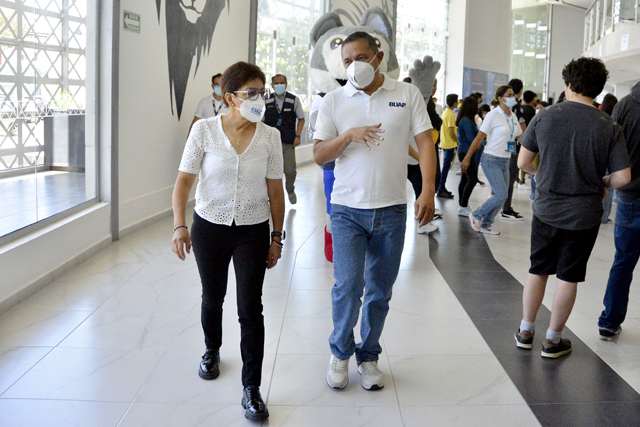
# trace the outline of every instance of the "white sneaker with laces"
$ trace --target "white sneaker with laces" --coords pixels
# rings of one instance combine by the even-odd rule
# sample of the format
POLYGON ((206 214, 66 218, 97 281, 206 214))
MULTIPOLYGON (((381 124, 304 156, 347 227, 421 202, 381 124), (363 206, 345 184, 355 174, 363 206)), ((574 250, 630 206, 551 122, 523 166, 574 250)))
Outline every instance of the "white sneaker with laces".
POLYGON ((500 233, 500 231, 496 230, 491 227, 487 228, 482 228, 481 227, 480 232, 484 234, 495 235, 499 235, 500 233))
POLYGON ((476 219, 473 214, 470 214, 469 217, 471 226, 474 231, 480 232, 481 230, 481 224, 480 220, 476 219))
POLYGON ((331 357, 327 375, 326 379, 327 383, 331 388, 338 389, 343 389, 347 386, 349 379, 348 372, 348 368, 349 360, 344 360, 340 359, 333 355, 331 357))
POLYGON ((378 390, 384 388, 383 376, 382 372, 379 370, 377 361, 372 361, 370 362, 362 362, 358 367, 358 371, 361 375, 362 387, 367 390, 378 390))
POLYGON ((418 227, 417 232, 419 234, 429 234, 438 230, 439 226, 432 223, 429 223, 424 226, 420 227, 418 227))

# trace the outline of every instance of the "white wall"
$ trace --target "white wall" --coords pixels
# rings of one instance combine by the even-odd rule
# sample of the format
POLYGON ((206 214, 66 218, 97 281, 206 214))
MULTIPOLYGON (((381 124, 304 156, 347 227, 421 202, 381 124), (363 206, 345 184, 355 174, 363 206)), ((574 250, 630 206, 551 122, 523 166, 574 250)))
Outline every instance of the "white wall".
POLYGON ((141 34, 122 30, 120 39, 119 180, 119 213, 120 229, 125 234, 147 220, 168 211, 171 207, 171 195, 188 130, 199 100, 211 92, 211 75, 222 72, 232 63, 248 60, 249 44, 249 22, 250 0, 240 0, 232 2, 230 7, 223 10, 216 26, 210 53, 203 56, 196 75, 194 57, 180 122, 171 112, 164 8, 158 24, 156 6, 154 1, 122 0, 121 8, 141 15, 141 34))
POLYGON ((451 93, 462 94, 463 84, 463 71, 464 67, 500 73, 509 74, 511 54, 511 21, 512 13, 510 0, 450 0, 449 33, 445 95, 451 93))
POLYGON ((551 38, 551 46, 549 62, 549 96, 554 98, 554 103, 560 94, 565 88, 564 82, 562 78, 562 68, 572 60, 582 56, 584 39, 584 24, 585 14, 584 10, 572 7, 553 5, 552 7, 551 38))

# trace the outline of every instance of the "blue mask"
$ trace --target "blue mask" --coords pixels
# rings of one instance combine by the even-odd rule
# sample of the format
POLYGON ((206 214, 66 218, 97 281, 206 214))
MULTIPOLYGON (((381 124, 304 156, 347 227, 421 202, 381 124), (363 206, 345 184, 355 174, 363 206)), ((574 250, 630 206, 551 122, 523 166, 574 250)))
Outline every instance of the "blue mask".
POLYGON ((274 90, 276 94, 280 96, 284 94, 286 91, 286 84, 278 84, 274 85, 274 90))
POLYGON ((214 88, 214 94, 219 97, 222 96, 222 93, 220 85, 215 85, 214 88))
POLYGON ((509 98, 504 98, 506 104, 508 108, 510 108, 514 107, 517 103, 517 101, 515 97, 507 97, 509 98))

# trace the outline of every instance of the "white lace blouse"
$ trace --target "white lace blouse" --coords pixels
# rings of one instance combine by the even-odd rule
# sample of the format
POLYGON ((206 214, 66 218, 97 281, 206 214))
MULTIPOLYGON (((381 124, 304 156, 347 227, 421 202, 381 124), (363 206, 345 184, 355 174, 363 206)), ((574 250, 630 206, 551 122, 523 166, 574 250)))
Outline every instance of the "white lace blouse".
POLYGON ((280 134, 277 130, 258 121, 253 139, 243 153, 238 155, 223 130, 220 116, 212 118, 199 120, 193 126, 184 150, 179 170, 186 173, 199 174, 199 182, 196 189, 196 201, 195 210, 199 216, 215 224, 230 225, 235 221, 236 225, 249 225, 261 223, 271 218, 266 179, 282 179, 283 171, 283 161, 280 134))

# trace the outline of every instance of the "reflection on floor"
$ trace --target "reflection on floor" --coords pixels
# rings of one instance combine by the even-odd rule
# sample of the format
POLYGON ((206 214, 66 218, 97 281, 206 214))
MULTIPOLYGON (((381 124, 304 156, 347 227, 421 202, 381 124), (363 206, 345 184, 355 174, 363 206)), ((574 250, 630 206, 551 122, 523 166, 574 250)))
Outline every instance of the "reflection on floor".
MULTIPOLYGON (((320 169, 310 165, 298 170, 298 205, 287 205, 285 254, 277 267, 267 273, 264 290, 266 345, 262 390, 269 403, 271 426, 527 426, 554 425, 535 415, 534 404, 499 358, 477 324, 487 298, 457 298, 464 287, 484 292, 501 283, 496 277, 513 277, 521 282, 527 272, 530 217, 527 188, 516 189, 514 206, 528 218, 522 223, 497 222, 503 234, 487 237, 484 249, 477 250, 482 237, 460 231, 469 225, 456 216, 457 200, 437 202, 446 214, 433 238, 415 234, 415 223, 409 219, 403 259, 383 337, 380 364, 386 376, 386 387, 378 392, 363 391, 353 360, 350 366, 350 384, 343 392, 328 389, 324 378, 329 357, 327 338, 332 328, 330 290, 333 284, 332 265, 323 259, 324 201, 320 169), (480 273, 476 267, 495 257, 495 271, 480 273), (458 250, 445 253, 446 245, 458 250)), ((117 242, 4 315, 0 317, 0 425, 5 426, 233 426, 254 425, 242 418, 240 374, 239 327, 235 314, 233 268, 225 307, 221 375, 216 381, 202 381, 196 374, 203 348, 199 316, 199 280, 193 256, 182 262, 170 251, 172 220, 168 218, 117 242)), ((580 286, 577 303, 568 327, 586 344, 565 359, 543 364, 548 374, 558 366, 573 366, 592 389, 607 387, 594 369, 584 366, 580 351, 592 349, 636 391, 640 390, 640 298, 633 293, 625 331, 611 344, 598 341, 596 324, 607 275, 613 256, 613 224, 604 225, 591 261, 588 282, 580 286)), ((610 425, 608 404, 584 404, 595 417, 593 425, 610 425)), ((614 411, 627 411, 633 425, 640 424, 640 411, 632 408, 639 402, 628 401, 629 406, 616 406, 614 411)), ((554 388, 557 398, 582 393, 558 382, 554 388)), ((478 188, 470 203, 476 208, 489 195, 489 187, 478 188)), ((506 351, 512 351, 513 339, 511 333, 504 337, 506 351)), ((517 293, 515 297, 507 311, 519 312, 517 293)), ((526 371, 533 389, 542 384, 526 371)), ((455 175, 450 174, 449 189, 454 189, 455 175)), ((539 359, 539 350, 529 359, 539 359)), ((547 292, 552 296, 552 279, 547 292)))
POLYGON ((72 172, 50 172, 33 173, 15 177, 0 179, 0 237, 7 234, 64 211, 94 197, 93 195, 87 197, 85 190, 85 174, 72 172))

